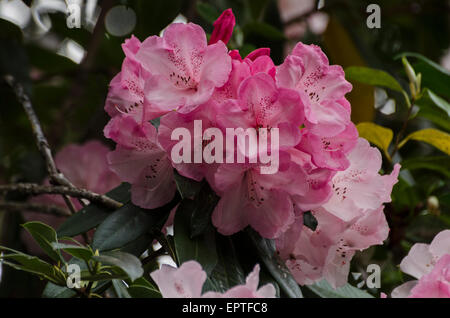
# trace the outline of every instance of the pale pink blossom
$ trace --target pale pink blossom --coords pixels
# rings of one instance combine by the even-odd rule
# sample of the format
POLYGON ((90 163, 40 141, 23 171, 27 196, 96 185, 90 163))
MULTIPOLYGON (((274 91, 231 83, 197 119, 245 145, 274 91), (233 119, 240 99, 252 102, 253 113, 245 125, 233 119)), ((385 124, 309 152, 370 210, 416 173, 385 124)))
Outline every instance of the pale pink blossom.
POLYGON ((350 262, 356 251, 366 249, 372 245, 381 244, 387 238, 389 230, 383 211, 383 206, 377 209, 368 211, 364 214, 350 222, 346 222, 321 208, 317 209, 311 212, 317 220, 318 226, 314 231, 303 225, 302 217, 299 217, 289 230, 284 233, 277 241, 277 250, 296 280, 300 285, 311 284, 325 278, 334 288, 342 286, 346 283, 349 272, 350 262))
POLYGON ((418 280, 409 281, 394 289, 390 295, 394 298, 402 298, 406 297, 419 298, 450 298, 450 230, 444 230, 437 234, 430 244, 418 243, 414 244, 407 255, 400 264, 400 268, 403 272, 412 276, 418 280))
POLYGON ((166 153, 160 146, 157 141, 157 133, 155 127, 147 122, 139 124, 131 117, 127 116, 116 116, 109 122, 104 131, 106 137, 114 140, 117 144, 116 149, 107 156, 110 169, 116 173, 123 181, 131 183, 131 198, 133 203, 143 208, 152 209, 159 207, 171 201, 174 196, 176 190, 171 163, 166 153))
POLYGON ((231 68, 231 59, 225 44, 221 41, 211 45, 207 45, 205 31, 199 26, 192 23, 185 24, 173 23, 165 31, 163 37, 151 36, 144 41, 136 55, 137 59, 151 75, 144 85, 145 96, 153 109, 163 112, 168 112, 175 109, 184 113, 188 113, 210 98, 215 88, 223 86, 227 82, 231 68))
MULTIPOLYGON (((120 184, 119 178, 109 169, 106 157, 109 150, 107 146, 96 140, 92 140, 81 144, 68 144, 55 154, 55 163, 57 167, 75 186, 92 191, 96 193, 103 194, 116 187, 120 184)), ((66 219, 60 217, 29 211, 23 214, 25 221, 40 221, 57 229, 66 219)), ((32 198, 32 202, 55 205, 66 208, 66 203, 60 195, 40 195, 32 198)), ((41 250, 35 242, 28 234, 24 232, 24 241, 29 249, 35 254, 41 253, 41 250)), ((70 199, 77 210, 83 208, 77 199, 70 199)), ((49 185, 50 183, 47 177, 43 183, 49 185)))
POLYGON ((383 204, 391 201, 391 194, 393 186, 397 181, 400 165, 396 164, 391 174, 382 176, 378 173, 381 168, 382 160, 381 154, 377 148, 371 147, 367 140, 359 138, 356 147, 348 154, 347 158, 350 163, 349 167, 343 171, 338 171, 332 179, 331 184, 333 190, 333 194, 328 202, 323 205, 324 209, 345 221, 349 221, 363 213, 366 210, 373 210, 378 208, 383 204))
POLYGON ((152 278, 158 286, 163 298, 198 298, 202 297, 207 298, 274 298, 276 293, 274 286, 271 283, 258 288, 259 282, 259 265, 255 265, 254 269, 247 277, 245 284, 236 286, 223 293, 215 292, 208 292, 202 295, 202 289, 207 277, 206 273, 198 262, 194 261, 187 261, 178 268, 175 268, 168 265, 163 265, 160 269, 155 271, 150 274, 152 278))

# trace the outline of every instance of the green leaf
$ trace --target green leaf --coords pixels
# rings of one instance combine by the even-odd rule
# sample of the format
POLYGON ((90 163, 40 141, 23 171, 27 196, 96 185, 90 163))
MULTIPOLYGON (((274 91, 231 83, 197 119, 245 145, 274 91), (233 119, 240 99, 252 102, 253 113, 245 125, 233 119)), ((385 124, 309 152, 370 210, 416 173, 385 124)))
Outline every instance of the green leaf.
POLYGON ((133 285, 128 288, 128 291, 132 298, 162 298, 162 297, 161 293, 157 290, 150 288, 146 286, 137 285, 133 285))
POLYGON ((134 298, 161 298, 162 296, 158 289, 143 277, 141 277, 133 282, 129 287, 128 290, 129 294, 134 298))
POLYGON ((409 140, 413 140, 422 141, 427 143, 435 147, 445 153, 450 155, 450 135, 437 129, 429 128, 413 132, 400 142, 399 149, 409 140))
POLYGON ((213 228, 209 227, 203 234, 191 239, 190 230, 192 212, 195 207, 194 201, 185 198, 180 204, 176 212, 174 222, 174 241, 177 258, 179 265, 190 260, 195 260, 200 263, 208 276, 217 264, 217 253, 215 243, 215 232, 213 228))
POLYGON ((359 136, 366 139, 371 143, 375 145, 382 150, 387 158, 390 159, 389 153, 388 152, 388 148, 393 138, 393 134, 392 130, 370 122, 364 122, 356 125, 357 131, 358 129, 359 136))
POLYGON ((322 298, 373 298, 373 296, 366 292, 350 285, 351 284, 346 284, 345 286, 335 289, 325 280, 321 281, 311 285, 306 285, 306 287, 322 298))
POLYGON ((129 293, 127 288, 122 280, 114 279, 113 278, 112 283, 113 287, 115 292, 119 299, 120 298, 131 298, 131 296, 129 293))
POLYGON ((75 245, 71 244, 67 244, 54 242, 53 244, 52 242, 52 247, 57 250, 61 249, 63 250, 72 256, 85 261, 89 261, 92 257, 94 255, 93 251, 89 248, 82 246, 75 245))
POLYGON ((425 88, 422 93, 421 96, 415 103, 419 108, 417 115, 428 119, 442 128, 450 132, 450 104, 446 101, 432 92, 431 90, 425 88))
POLYGON ((4 265, 7 265, 18 270, 25 271, 46 279, 54 283, 58 284, 65 283, 65 279, 63 274, 57 268, 50 264, 42 260, 35 256, 31 256, 9 248, 0 246, 0 250, 11 252, 12 253, 1 255, 0 253, 0 259, 4 265))
POLYGON ((450 98, 450 92, 448 88, 450 87, 450 72, 438 64, 419 54, 410 52, 406 52, 398 55, 396 58, 401 58, 402 56, 413 57, 417 58, 419 62, 414 63, 413 67, 416 73, 422 73, 422 86, 431 88, 440 95, 450 98))
POLYGON ((133 281, 142 276, 144 272, 140 261, 137 257, 131 254, 119 251, 112 251, 103 253, 98 256, 94 256, 93 259, 103 264, 112 265, 116 266, 123 270, 129 277, 133 281))
MULTIPOLYGON (((97 226, 111 214, 111 211, 95 204, 90 204, 67 219, 60 227, 57 232, 59 237, 66 236, 72 237, 84 233, 97 226)), ((130 200, 130 184, 126 183, 123 183, 106 194, 106 195, 111 198, 124 204, 128 203, 130 200)))
POLYGON ((234 245, 230 237, 219 235, 221 234, 216 234, 216 242, 218 258, 218 262, 214 269, 208 277, 203 287, 203 293, 209 291, 224 292, 237 285, 245 284, 245 274, 237 257, 234 245))
POLYGON ((220 16, 220 14, 215 7, 208 3, 204 2, 197 2, 196 8, 199 15, 201 17, 206 21, 211 24, 213 24, 216 19, 220 16))
POLYGON ((195 204, 194 208, 192 212, 191 221, 191 237, 195 237, 203 233, 211 223, 211 215, 213 211, 219 200, 219 198, 211 188, 206 181, 203 186, 194 199, 195 204))
POLYGON ((267 269, 279 285, 280 288, 285 292, 288 297, 293 298, 303 298, 301 290, 299 286, 284 263, 278 256, 276 252, 274 241, 263 238, 257 233, 250 228, 247 232, 257 251, 261 259, 265 265, 267 269))
POLYGON ((193 198, 201 189, 203 185, 203 183, 188 178, 181 175, 175 170, 174 171, 174 175, 177 188, 182 198, 182 199, 189 198, 193 198))
POLYGON ((101 251, 106 250, 110 250, 121 247, 135 240, 148 231, 154 226, 162 226, 169 213, 161 213, 161 211, 146 211, 130 203, 129 203, 118 210, 109 215, 98 227, 94 235, 92 247, 101 251))
POLYGON ((384 71, 362 66, 353 66, 345 68, 345 75, 346 79, 350 81, 354 81, 370 85, 386 87, 399 92, 402 92, 403 90, 401 86, 393 76, 384 71))
POLYGON ((51 257, 55 261, 59 261, 64 262, 64 260, 60 254, 52 247, 52 243, 57 242, 57 236, 55 230, 49 226, 41 222, 33 221, 34 222, 29 222, 22 225, 32 236, 43 250, 44 250, 47 255, 51 257))
POLYGON ((401 162, 402 169, 410 170, 421 169, 426 169, 442 173, 445 177, 450 178, 450 161, 448 156, 433 156, 431 157, 422 157, 406 159, 401 162))
POLYGON ((66 287, 53 284, 53 283, 49 282, 45 287, 42 296, 44 298, 71 298, 76 295, 75 291, 66 287))
POLYGON ((260 22, 250 22, 243 27, 243 31, 244 31, 246 37, 250 36, 251 35, 257 35, 262 37, 268 40, 275 41, 283 41, 286 39, 284 34, 281 31, 269 24, 264 23, 260 22))

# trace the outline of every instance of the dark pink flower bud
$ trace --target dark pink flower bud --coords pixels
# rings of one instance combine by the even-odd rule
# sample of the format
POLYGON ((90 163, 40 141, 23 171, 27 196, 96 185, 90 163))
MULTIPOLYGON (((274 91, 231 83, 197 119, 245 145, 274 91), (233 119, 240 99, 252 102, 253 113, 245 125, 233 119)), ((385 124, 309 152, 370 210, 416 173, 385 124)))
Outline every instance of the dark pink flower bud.
POLYGON ((225 10, 213 24, 214 28, 209 41, 209 44, 214 44, 220 40, 226 44, 227 44, 230 39, 232 35, 233 29, 235 25, 235 17, 231 9, 225 10))

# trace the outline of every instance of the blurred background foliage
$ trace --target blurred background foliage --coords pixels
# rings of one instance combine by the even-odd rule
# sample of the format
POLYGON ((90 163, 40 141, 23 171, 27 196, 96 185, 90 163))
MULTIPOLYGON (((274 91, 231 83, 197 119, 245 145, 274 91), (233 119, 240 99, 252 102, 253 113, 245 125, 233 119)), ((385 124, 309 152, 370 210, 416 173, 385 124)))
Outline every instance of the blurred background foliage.
MULTIPOLYGON (((10 74, 23 84, 30 95, 54 153, 67 143, 80 143, 90 139, 99 139, 106 143, 102 130, 108 119, 103 107, 110 79, 119 71, 124 56, 120 44, 133 33, 141 40, 158 33, 174 19, 198 23, 208 32, 212 32, 212 23, 224 9, 231 7, 236 16, 237 25, 229 47, 240 49, 242 57, 257 47, 270 47, 273 60, 277 64, 281 63, 289 50, 299 41, 320 45, 333 63, 344 67, 358 65, 385 70, 396 78, 404 87, 408 86, 401 61, 393 58, 401 52, 416 52, 441 65, 446 73, 450 67, 450 2, 445 0, 329 0, 323 1, 303 0, 102 0, 73 1, 82 4, 81 28, 69 28, 66 22, 66 4, 61 0, 0 0, 0 77, 10 74), (366 26, 367 6, 376 2, 381 8, 381 29, 371 29, 366 26)), ((382 291, 387 292, 404 280, 397 266, 412 244, 416 242, 429 242, 436 233, 450 226, 450 173, 448 157, 437 167, 422 166, 404 172, 393 194, 393 201, 385 210, 392 229, 387 245, 374 247, 358 255, 353 264, 353 271, 364 271, 367 265, 375 261, 382 265, 382 291)), ((0 84, 0 182, 40 182, 45 176, 44 164, 36 148, 28 121, 11 90, 2 80, 0 84)), ((398 132, 407 111, 402 95, 393 91, 375 91, 374 87, 353 82, 355 88, 349 96, 352 106, 352 118, 354 122, 372 121, 398 132), (386 95, 396 101, 395 111, 385 108, 386 95)), ((24 273, 3 268, 0 286, 0 296, 40 296, 42 283, 24 273)), ((25 251, 19 233, 22 220, 19 214, 0 212, 0 244, 25 251)), ((427 75, 427 66, 412 58, 413 66, 419 68, 423 74, 423 83, 448 101, 450 97, 450 88, 437 78, 427 75)), ((398 156, 413 158, 443 155, 439 151, 425 144, 412 141, 402 148, 398 156)), ((419 116, 410 121, 407 132, 434 126, 433 122, 419 116)), ((437 113, 442 125, 448 128, 449 118, 437 113)), ((357 283, 350 275, 350 283, 357 283)))

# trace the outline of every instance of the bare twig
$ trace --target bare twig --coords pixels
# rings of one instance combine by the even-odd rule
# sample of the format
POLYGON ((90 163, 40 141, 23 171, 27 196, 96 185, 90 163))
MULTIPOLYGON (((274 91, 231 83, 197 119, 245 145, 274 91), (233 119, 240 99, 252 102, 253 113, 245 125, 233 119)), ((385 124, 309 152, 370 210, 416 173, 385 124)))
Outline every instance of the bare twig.
POLYGON ((73 186, 56 167, 49 145, 46 138, 43 133, 39 120, 33 108, 30 100, 28 96, 24 91, 22 85, 15 81, 12 76, 5 76, 5 79, 9 85, 13 88, 17 97, 19 101, 22 105, 31 123, 32 129, 35 136, 38 148, 45 160, 48 173, 52 183, 68 186, 73 186))
POLYGON ((19 192, 25 194, 35 195, 44 194, 56 194, 79 198, 87 199, 91 202, 97 203, 109 208, 113 209, 117 209, 121 207, 122 203, 116 201, 104 195, 101 195, 85 189, 75 187, 61 186, 53 186, 41 185, 30 183, 19 183, 15 184, 5 185, 0 185, 0 193, 15 192, 19 192))
MULTIPOLYGON (((38 148, 45 160, 47 169, 51 183, 63 185, 71 187, 73 186, 56 167, 49 145, 42 130, 39 120, 32 106, 32 104, 28 96, 24 91, 24 89, 20 83, 16 82, 12 76, 5 76, 6 81, 13 89, 19 101, 22 105, 30 121, 34 135, 35 135, 36 141, 38 148)), ((62 196, 66 204, 72 213, 77 212, 72 202, 68 196, 64 195, 62 196)))
POLYGON ((22 212, 35 212, 50 215, 57 216, 66 217, 71 215, 67 210, 59 206, 53 205, 49 205, 34 203, 27 203, 21 202, 7 201, 5 202, 0 202, 0 210, 4 210, 22 212))

